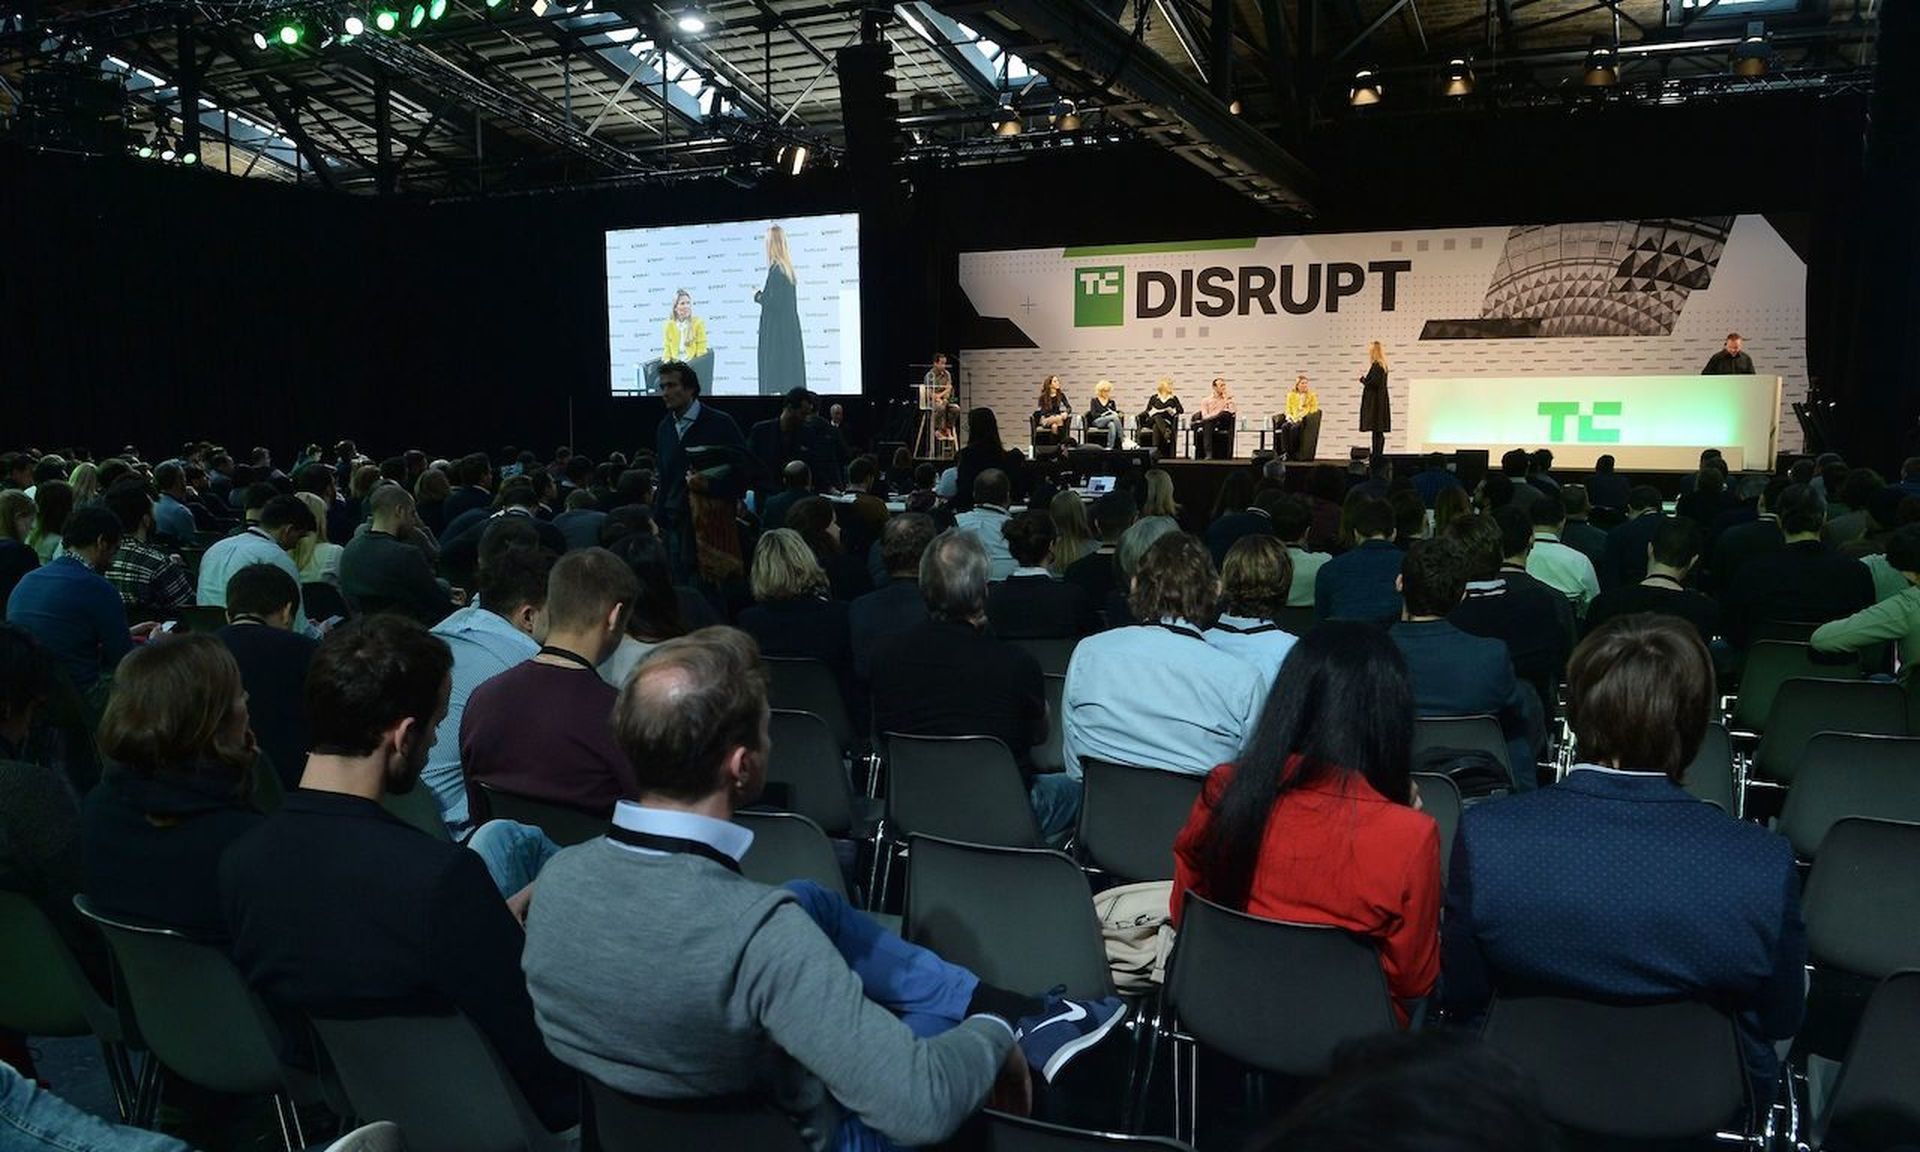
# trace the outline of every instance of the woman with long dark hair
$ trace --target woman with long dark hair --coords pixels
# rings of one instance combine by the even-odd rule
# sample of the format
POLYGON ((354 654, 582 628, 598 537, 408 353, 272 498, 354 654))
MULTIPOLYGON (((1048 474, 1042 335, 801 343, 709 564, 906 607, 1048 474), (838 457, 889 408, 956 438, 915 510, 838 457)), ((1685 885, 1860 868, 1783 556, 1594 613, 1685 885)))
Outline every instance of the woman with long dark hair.
POLYGON ((686 634, 679 596, 672 584, 666 549, 649 525, 647 530, 623 534, 607 547, 629 566, 641 589, 628 617, 626 632, 613 653, 597 667, 602 678, 617 688, 623 688, 630 673, 651 650, 664 641, 686 634))
POLYGON ((1378 942, 1385 978, 1403 1024, 1406 1003, 1430 995, 1440 972, 1439 918, 1442 896, 1437 825, 1422 812, 1409 775, 1415 711, 1404 660, 1385 632, 1362 623, 1333 621, 1318 626, 1291 649, 1238 761, 1215 768, 1176 843, 1176 871, 1170 911, 1177 925, 1186 891, 1235 910, 1264 918, 1337 927, 1378 942))
POLYGON ((1007 472, 1016 492, 1021 492, 1019 471, 1010 459, 1001 437, 993 409, 978 406, 968 413, 968 434, 966 446, 956 456, 956 491, 952 506, 958 512, 972 507, 973 482, 980 472, 990 469, 999 469, 1007 472))

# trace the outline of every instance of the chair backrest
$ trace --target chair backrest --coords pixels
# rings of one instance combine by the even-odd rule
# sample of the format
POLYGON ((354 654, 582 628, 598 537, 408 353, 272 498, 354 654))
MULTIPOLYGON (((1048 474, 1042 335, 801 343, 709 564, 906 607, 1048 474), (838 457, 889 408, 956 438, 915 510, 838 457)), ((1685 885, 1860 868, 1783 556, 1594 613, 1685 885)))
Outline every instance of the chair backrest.
POLYGON ((112 1008, 92 989, 70 948, 40 907, 24 895, 0 890, 0 1028, 30 1036, 72 1037, 99 1032, 103 1039, 115 1039, 119 1030, 112 1008))
POLYGON ((442 841, 450 841, 451 837, 442 817, 432 789, 417 785, 406 793, 386 793, 380 803, 392 815, 442 841))
POLYGON ((466 1016, 457 1013, 433 1016, 392 1016, 345 1020, 314 1019, 313 1025, 358 1119, 391 1121, 400 1127, 409 1152, 516 1152, 542 1145, 545 1133, 492 1047, 466 1016))
POLYGON ((767 782, 784 785, 788 791, 783 805, 788 810, 806 816, 832 836, 849 837, 854 821, 850 786, 843 760, 842 746, 826 722, 814 713, 783 710, 774 710, 770 722, 771 751, 767 768, 767 782))
POLYGON ((1698 751, 1684 773, 1683 786, 1690 794, 1714 804, 1730 815, 1737 811, 1735 778, 1731 737, 1725 724, 1716 721, 1708 724, 1698 751))
POLYGON ((1765 732, 1779 687, 1792 677, 1856 681, 1862 674, 1857 655, 1847 656, 1817 655, 1808 644, 1774 640, 1759 640, 1748 647, 1742 669, 1739 690, 1730 726, 1735 731, 1758 733, 1765 732))
POLYGON ((609 825, 609 819, 588 815, 567 807, 499 790, 484 781, 478 781, 490 818, 510 820, 537 827, 558 845, 564 847, 586 842, 605 833, 609 825))
POLYGON ((588 1077, 582 1126, 583 1146, 586 1152, 724 1152, 751 1149, 755 1152, 804 1152, 808 1147, 791 1120, 765 1101, 732 1097, 708 1100, 653 1100, 630 1096, 588 1077))
POLYGON ((1749 632, 1749 643, 1764 641, 1778 641, 1801 644, 1808 643, 1812 635, 1820 625, 1813 622, 1777 620, 1767 620, 1754 625, 1749 632))
POLYGON ((1920 1067, 1920 971, 1906 971, 1887 977, 1873 993, 1851 1044, 1813 1146, 1840 1149, 1890 1149, 1920 1146, 1920 1067))
POLYGON ((1174 875, 1173 842, 1191 814, 1205 781, 1204 777, 1120 764, 1083 756, 1084 790, 1076 840, 1090 865, 1130 881, 1172 879, 1174 875))
POLYGON ((756 810, 747 810, 735 813, 735 822, 753 831, 754 840, 741 865, 742 875, 762 883, 776 886, 791 880, 810 880, 843 897, 848 895, 844 878, 831 842, 822 828, 810 819, 797 813, 756 810))
POLYGON ((852 751, 856 738, 837 676, 824 662, 816 659, 762 657, 769 679, 769 707, 785 710, 809 712, 823 719, 842 751, 852 751))
POLYGON ((1818 966, 1835 968, 1875 980, 1907 968, 1920 968, 1920 859, 1920 824, 1851 817, 1834 822, 1821 844, 1819 856, 1808 875, 1802 900, 1810 956, 1818 966))
POLYGON ((1825 732, 1812 737, 1799 761, 1793 785, 1789 788, 1777 826, 1802 859, 1814 859, 1833 824, 1848 816, 1920 823, 1920 739, 1870 736, 1825 732))
POLYGON ((1001 987, 1038 990, 1064 984, 1071 996, 1100 998, 1114 994, 1104 946, 1085 873, 1066 855, 1051 850, 996 847, 915 835, 910 842, 904 927, 907 938, 974 972, 982 980, 1001 987))
POLYGON ((887 821, 897 835, 927 834, 966 842, 1037 848, 1043 843, 1025 785, 1011 751, 993 737, 920 737, 889 733, 886 737, 889 777, 886 801, 887 821))
POLYGON ((1842 681, 1795 677, 1780 685, 1764 732, 1755 751, 1753 765, 1756 774, 1763 778, 1791 784, 1807 744, 1817 733, 1832 732, 1886 736, 1907 735, 1907 701, 1902 687, 1888 682, 1842 681))
POLYGON ((1461 792, 1450 777, 1432 773, 1416 773, 1411 776, 1419 789, 1423 809, 1438 824, 1442 880, 1450 875, 1451 851, 1460 821, 1463 807, 1461 792))
POLYGON ((174 617, 180 622, 180 628, 190 632, 216 632, 227 623, 226 611, 225 607, 204 605, 183 605, 173 610, 174 617))
POLYGON ((1039 664, 1043 675, 1065 676, 1073 653, 1079 641, 1078 637, 1062 638, 1022 638, 1009 641, 1014 645, 1031 653, 1039 664))
POLYGON ((1420 717, 1416 719, 1412 750, 1414 761, 1418 762, 1421 753, 1430 748, 1445 748, 1484 751, 1495 756, 1501 765, 1512 771, 1507 743, 1498 718, 1486 715, 1449 717, 1420 717))
POLYGON ((121 973, 134 1018, 144 1042, 164 1066, 186 1080, 204 1088, 239 1095, 268 1095, 283 1091, 277 1031, 231 961, 221 947, 194 939, 178 931, 112 920, 93 909, 84 897, 75 897, 76 908, 101 927, 121 973))
POLYGON ((326 1147, 326 1152, 409 1152, 399 1125, 386 1121, 376 1121, 354 1129, 326 1147))
POLYGON ((1162 1137, 1129 1135, 1082 1130, 992 1111, 982 1112, 977 1125, 978 1137, 963 1146, 986 1152, 1087 1152, 1101 1149, 1191 1151, 1191 1146, 1179 1141, 1162 1137))
POLYGON ((1166 993, 1181 1030, 1203 1046, 1259 1069, 1295 1078, 1326 1076, 1334 1050, 1348 1039, 1393 1031, 1397 1026, 1376 946, 1338 928, 1267 920, 1234 911, 1187 892, 1179 930, 1169 965, 1166 993))
POLYGON ((1482 1033, 1488 1044, 1531 1072, 1550 1120, 1579 1132, 1615 1139, 1674 1140, 1709 1138, 1721 1129, 1743 1130, 1748 1082, 1732 1019, 1708 1005, 1686 1001, 1624 1006, 1555 996, 1496 998, 1482 1033))
POLYGON ((1043 685, 1048 712, 1046 741, 1030 750, 1030 759, 1037 773, 1050 773, 1064 770, 1063 733, 1063 719, 1064 675, 1044 674, 1043 685))
POLYGON ((323 581, 302 583, 302 600, 307 617, 314 621, 323 621, 336 616, 344 617, 350 615, 347 603, 337 586, 323 581))

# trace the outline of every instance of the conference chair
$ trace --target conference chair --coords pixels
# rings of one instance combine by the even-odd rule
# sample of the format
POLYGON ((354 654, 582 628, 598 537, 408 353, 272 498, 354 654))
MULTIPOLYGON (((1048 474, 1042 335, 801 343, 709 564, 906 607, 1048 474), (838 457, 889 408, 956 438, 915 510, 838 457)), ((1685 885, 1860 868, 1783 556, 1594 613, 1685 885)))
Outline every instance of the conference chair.
POLYGON ((326 1147, 326 1152, 409 1152, 399 1125, 386 1121, 378 1121, 360 1126, 326 1147))
POLYGON ((313 1019, 312 1024, 357 1120, 389 1120, 400 1128, 408 1152, 564 1152, 573 1145, 572 1133, 549 1133, 540 1122, 490 1044, 464 1013, 428 1016, 390 1016, 350 1019, 313 1019))
POLYGON ((1514 771, 1504 733, 1499 720, 1492 716, 1416 717, 1412 750, 1414 763, 1418 763, 1422 752, 1442 748, 1485 752, 1493 756, 1511 775, 1514 771))
POLYGON ((1030 759, 1036 773, 1049 773, 1063 771, 1065 766, 1063 747, 1063 719, 1062 704, 1064 693, 1064 675, 1044 674, 1043 685, 1048 712, 1047 719, 1047 736, 1045 742, 1030 750, 1030 759))
POLYGON ((78 691, 65 671, 56 665, 47 698, 40 709, 39 721, 30 732, 22 760, 63 770, 77 797, 85 796, 99 780, 101 762, 94 736, 101 714, 78 691))
POLYGON ((1002 987, 1038 991, 1064 984, 1068 996, 1093 999, 1115 995, 1086 876, 1068 856, 1050 849, 996 847, 916 834, 909 853, 905 919, 906 938, 975 973, 982 980, 1002 987))
POLYGON ((22 894, 0 890, 0 1029, 31 1037, 77 1037, 91 1034, 97 1038, 118 1114, 123 1123, 137 1118, 136 1090, 143 1077, 129 1053, 130 1038, 118 1012, 94 988, 68 944, 39 906, 22 894))
POLYGON ((1062 638, 1031 638, 1013 639, 1010 643, 1032 654, 1039 664, 1043 674, 1062 676, 1066 674, 1072 655, 1079 641, 1078 637, 1062 638))
POLYGON ((984 1111, 947 1146, 957 1152, 1097 1152, 1126 1152, 1130 1150, 1172 1152, 1193 1152, 1190 1145, 1164 1137, 1122 1134, 1073 1128, 989 1110, 984 1111))
POLYGON ((1203 1048, 1260 1071, 1291 1078, 1318 1079, 1328 1074, 1334 1049, 1350 1039, 1395 1031, 1397 1024, 1375 945, 1338 928, 1267 920, 1227 909, 1188 891, 1167 974, 1166 1005, 1173 1017, 1175 1135, 1192 1141, 1198 1124, 1199 1052, 1203 1048))
POLYGON ((184 605, 173 609, 173 616, 182 631, 197 633, 214 633, 227 624, 226 608, 217 606, 195 605, 184 605))
POLYGON ((1856 816, 1882 820, 1920 822, 1920 738, 1903 738, 1822 732, 1807 743, 1778 820, 1778 828, 1802 860, 1816 860, 1828 831, 1845 817, 1856 816))
POLYGON ((345 599, 336 585, 324 581, 304 582, 301 589, 305 612, 309 620, 317 622, 337 617, 345 618, 351 614, 345 599))
POLYGON ((1779 687, 1791 678, 1838 680, 1858 680, 1863 675, 1857 655, 1816 654, 1809 645, 1783 641, 1763 640, 1751 644, 1746 652, 1729 726, 1735 735, 1748 739, 1757 738, 1766 729, 1779 687))
POLYGON ((842 748, 826 721, 811 712, 777 709, 772 712, 769 729, 772 749, 768 759, 767 782, 785 787, 781 807, 809 818, 830 836, 846 839, 870 835, 877 816, 872 803, 857 803, 848 780, 842 748))
POLYGON ((752 1149, 756 1152, 804 1152, 808 1149, 791 1120, 762 1097, 746 1096, 682 1100, 645 1099, 618 1091, 589 1076, 585 1080, 581 1134, 581 1152, 727 1152, 752 1149))
MULTIPOLYGON (((75 907, 102 930, 117 964, 134 1021, 153 1059, 182 1079, 206 1089, 231 1095, 271 1097, 286 1152, 300 1152, 306 1145, 295 1103, 320 1099, 318 1088, 309 1077, 281 1066, 279 1032, 223 949, 172 929, 120 921, 101 914, 82 896, 75 896, 75 907)), ((135 1123, 150 1124, 158 1098, 157 1067, 150 1061, 137 1098, 135 1123)))
POLYGON ((1204 777, 1120 764, 1083 756, 1084 791, 1076 839, 1081 858, 1092 868, 1126 881, 1173 879, 1175 839, 1189 818, 1205 783, 1204 777))
POLYGON ((1044 847, 1025 783, 1011 752, 997 738, 982 736, 952 737, 910 736, 890 732, 884 736, 889 767, 889 783, 877 856, 881 868, 874 905, 881 908, 889 891, 896 847, 914 835, 932 835, 965 842, 1027 848, 1044 847))
POLYGON ((1759 781, 1792 785, 1797 765, 1809 741, 1820 732, 1903 737, 1907 734, 1907 700, 1902 687, 1888 682, 1826 680, 1795 677, 1780 684, 1767 723, 1753 755, 1752 769, 1759 781))
POLYGON ((1887 977, 1874 992, 1844 1062, 1830 1102, 1817 1124, 1812 1146, 1837 1152, 1864 1152, 1920 1146, 1920 1068, 1920 971, 1908 970, 1887 977))
POLYGON ((410 825, 442 841, 451 841, 450 836, 433 793, 429 788, 417 786, 405 793, 387 793, 381 797, 381 805, 386 811, 410 825))
POLYGON ((1920 824, 1850 817, 1834 822, 1807 877, 1802 902, 1811 972, 1805 1020, 1795 1040, 1796 1055, 1809 1053, 1837 1060, 1844 1054, 1875 984, 1899 971, 1920 968, 1920 854, 1920 824))
POLYGON ((807 658, 762 657, 762 662, 769 676, 769 706, 780 710, 811 712, 824 721, 844 754, 851 759, 863 751, 851 720, 838 678, 823 661, 807 658))
POLYGON ((743 875, 762 884, 778 886, 792 880, 810 880, 842 898, 850 898, 837 856, 827 835, 818 824, 802 814, 752 809, 735 812, 734 821, 755 835, 750 849, 740 862, 743 875))
POLYGON ((1457 786, 1450 777, 1434 773, 1413 773, 1411 779, 1418 787, 1423 810, 1435 820, 1438 830, 1442 878, 1449 876, 1451 852, 1463 811, 1463 801, 1457 786))
POLYGON ((483 781, 477 781, 487 812, 487 818, 509 820, 537 827, 559 846, 566 847, 585 842, 604 834, 610 823, 609 818, 592 816, 564 806, 503 791, 483 781))
POLYGON ((1682 784, 1686 791, 1698 798, 1714 804, 1729 815, 1740 815, 1742 808, 1740 791, 1737 784, 1735 757, 1730 735, 1725 724, 1716 721, 1708 724, 1698 751, 1683 773, 1682 784))
POLYGON ((1750 1142, 1748 1080, 1733 1019, 1714 1007, 1693 1000, 1625 1005, 1546 995, 1495 998, 1482 1033, 1487 1043, 1533 1075, 1547 1118, 1577 1134, 1617 1141, 1709 1141, 1718 1138, 1750 1142))

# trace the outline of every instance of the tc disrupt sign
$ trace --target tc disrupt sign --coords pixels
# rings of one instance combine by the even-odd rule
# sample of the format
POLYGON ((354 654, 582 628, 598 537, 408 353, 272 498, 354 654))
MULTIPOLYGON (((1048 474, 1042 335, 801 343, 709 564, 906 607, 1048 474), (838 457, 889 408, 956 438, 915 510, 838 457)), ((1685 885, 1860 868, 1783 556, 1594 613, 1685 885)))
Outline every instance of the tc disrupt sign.
POLYGON ((1133 273, 1131 314, 1128 310, 1127 268, 1117 265, 1086 265, 1073 268, 1075 328, 1124 326, 1128 318, 1147 320, 1176 315, 1182 318, 1262 315, 1302 315, 1318 311, 1340 312, 1341 301, 1370 291, 1377 293, 1377 311, 1395 311, 1399 275, 1410 272, 1411 260, 1390 260, 1365 263, 1341 262, 1271 265, 1210 266, 1177 270, 1136 269, 1133 273))
POLYGON ((1608 400, 1585 403, 1574 401, 1542 401, 1537 406, 1538 415, 1547 418, 1547 440, 1551 443, 1568 443, 1570 422, 1574 434, 1571 442, 1583 444, 1618 444, 1622 435, 1618 427, 1601 427, 1596 423, 1600 418, 1620 418, 1624 412, 1624 401, 1608 400))

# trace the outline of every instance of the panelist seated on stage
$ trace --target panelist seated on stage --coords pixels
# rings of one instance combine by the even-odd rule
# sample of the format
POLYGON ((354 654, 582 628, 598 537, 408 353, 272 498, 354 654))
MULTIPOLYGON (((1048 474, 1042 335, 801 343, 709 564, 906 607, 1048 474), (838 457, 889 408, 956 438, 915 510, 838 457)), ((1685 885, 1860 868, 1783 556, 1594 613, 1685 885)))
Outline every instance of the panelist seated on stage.
POLYGON ((1193 425, 1198 458, 1210 459, 1231 458, 1237 409, 1236 402, 1224 378, 1216 377, 1211 383, 1210 393, 1203 401, 1193 425))
POLYGON ((1274 417, 1274 430, 1276 434, 1276 449, 1283 458, 1293 458, 1297 452, 1307 418, 1320 412, 1320 406, 1316 392, 1312 389, 1307 376, 1303 373, 1298 375, 1291 390, 1287 393, 1285 410, 1274 417))
POLYGON ((1179 420, 1184 412, 1183 403, 1175 392, 1173 382, 1167 378, 1161 378, 1157 383, 1155 392, 1137 418, 1143 442, 1150 435, 1158 455, 1164 457, 1174 455, 1179 420))
POLYGON ((1070 438, 1073 412, 1070 401, 1064 392, 1057 375, 1049 375, 1043 380, 1031 424, 1035 444, 1066 444, 1070 438))
POLYGON ((1086 434, 1090 444, 1096 436, 1104 435, 1107 449, 1120 448, 1124 432, 1124 421, 1113 398, 1113 384, 1107 380, 1100 380, 1096 386, 1096 391, 1085 417, 1086 434))

